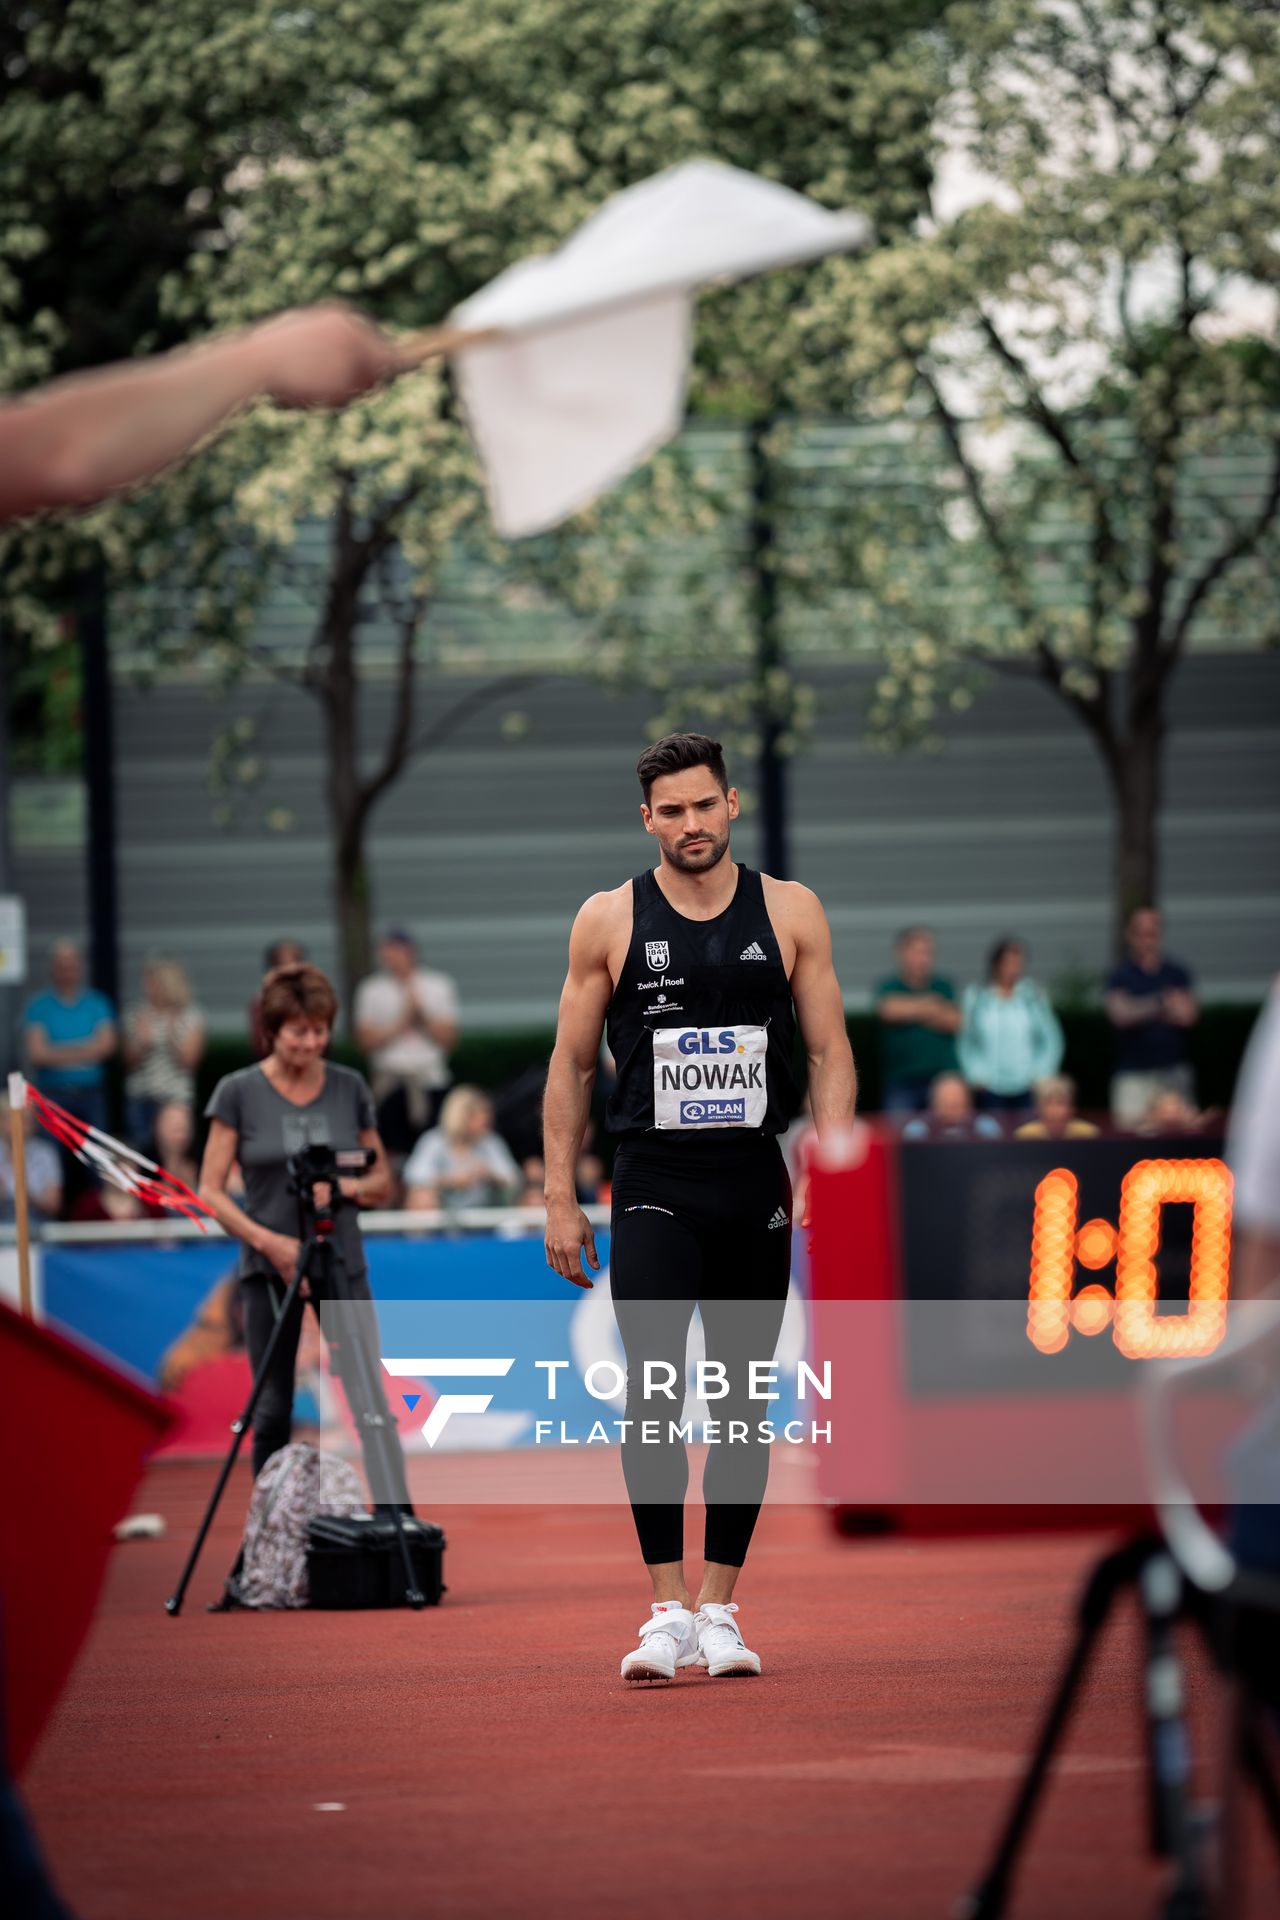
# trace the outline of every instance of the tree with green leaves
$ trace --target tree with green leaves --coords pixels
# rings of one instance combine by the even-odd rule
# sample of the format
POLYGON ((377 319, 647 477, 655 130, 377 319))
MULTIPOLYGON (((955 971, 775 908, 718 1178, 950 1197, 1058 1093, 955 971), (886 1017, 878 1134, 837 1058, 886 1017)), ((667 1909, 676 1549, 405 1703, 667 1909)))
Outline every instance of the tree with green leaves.
MULTIPOLYGON (((0 372, 16 385, 55 366, 71 310, 93 309, 93 294, 52 251, 55 226, 30 175, 48 174, 75 203, 115 205, 123 218, 155 180, 167 185, 163 227, 172 248, 133 321, 139 347, 339 293, 399 327, 433 322, 517 257, 557 244, 610 193, 680 159, 704 152, 770 175, 831 205, 862 204, 890 235, 909 226, 928 183, 928 118, 939 74, 920 36, 938 18, 937 0, 868 8, 799 7, 777 0, 341 0, 320 10, 284 11, 254 0, 176 0, 161 13, 107 0, 32 0, 9 51, 15 116, 6 173, 16 189, 0 259, 0 372)), ((329 420, 257 412, 160 488, 97 514, 73 534, 105 554, 114 589, 188 613, 180 642, 233 673, 254 655, 252 616, 268 583, 285 579, 319 607, 304 661, 261 660, 321 703, 325 730, 336 905, 346 987, 368 966, 370 909, 364 841, 375 805, 424 741, 442 737, 456 713, 414 718, 415 697, 441 562, 460 540, 482 537, 477 479, 447 379, 437 368, 329 420), (397 701, 390 734, 370 759, 360 745, 359 640, 373 611, 396 628, 397 701), (298 558, 299 528, 318 519, 331 529, 321 578, 298 558)), ((790 275, 717 300, 704 340, 703 379, 723 397, 765 392, 807 349, 796 324, 798 277, 790 275)), ((40 584, 67 561, 61 530, 9 553, 9 620, 36 624, 40 584)), ((653 476, 629 527, 678 524, 683 511, 679 462, 653 476)), ((545 574, 554 591, 582 585, 582 554, 545 574)))
MULTIPOLYGON (((1237 0, 1003 0, 948 9, 952 86, 939 114, 940 167, 929 216, 864 261, 834 263, 802 321, 880 426, 834 508, 794 535, 793 561, 811 590, 852 592, 884 643, 872 723, 899 742, 926 733, 939 700, 968 700, 974 665, 1031 677, 1048 688, 1094 742, 1114 797, 1114 920, 1159 895, 1158 825, 1171 683, 1191 643, 1273 642, 1280 503, 1280 360, 1276 329, 1280 268, 1280 22, 1273 7, 1237 0)), ((790 390, 797 409, 828 391, 830 363, 817 384, 802 367, 790 390)))

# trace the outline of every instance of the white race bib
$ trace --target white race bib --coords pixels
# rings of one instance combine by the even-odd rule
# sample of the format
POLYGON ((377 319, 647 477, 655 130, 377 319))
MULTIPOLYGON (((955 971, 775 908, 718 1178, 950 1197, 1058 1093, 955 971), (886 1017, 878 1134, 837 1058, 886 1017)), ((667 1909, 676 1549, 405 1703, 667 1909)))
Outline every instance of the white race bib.
POLYGON ((768 1100, 766 1072, 767 1029, 761 1026, 742 1025, 713 1028, 656 1028, 653 1032, 654 1078, 654 1118, 656 1128, 684 1130, 732 1127, 759 1128, 765 1122, 768 1100))

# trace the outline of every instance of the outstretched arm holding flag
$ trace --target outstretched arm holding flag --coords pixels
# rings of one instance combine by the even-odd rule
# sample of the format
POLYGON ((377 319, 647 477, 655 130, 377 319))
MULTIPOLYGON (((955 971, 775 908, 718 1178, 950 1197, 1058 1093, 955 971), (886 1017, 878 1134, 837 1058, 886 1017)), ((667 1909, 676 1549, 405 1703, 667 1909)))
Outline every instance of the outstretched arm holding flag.
POLYGON ((400 350, 372 322, 338 302, 288 312, 257 326, 161 356, 74 375, 0 406, 0 520, 61 508, 84 508, 117 491, 149 480, 183 457, 246 406, 263 398, 285 407, 340 407, 402 370, 400 350))
POLYGON ((675 166, 612 197, 553 253, 518 261, 455 310, 444 324, 395 341, 339 302, 287 313, 257 327, 163 357, 72 377, 0 408, 0 520, 53 508, 80 507, 156 476, 255 399, 292 407, 341 406, 434 357, 451 358, 499 534, 514 539, 553 527, 616 484, 681 427, 691 351, 693 300, 699 289, 862 248, 872 233, 861 213, 832 211, 777 183, 714 161, 698 160, 675 166))

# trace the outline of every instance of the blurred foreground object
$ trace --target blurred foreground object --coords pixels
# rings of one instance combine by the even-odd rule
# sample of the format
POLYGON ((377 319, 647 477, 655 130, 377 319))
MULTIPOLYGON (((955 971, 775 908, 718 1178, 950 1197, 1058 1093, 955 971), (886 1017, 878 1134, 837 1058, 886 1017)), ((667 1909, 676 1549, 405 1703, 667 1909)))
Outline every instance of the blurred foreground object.
POLYGON ((92 1618, 112 1541, 112 1528, 126 1513, 146 1455, 169 1427, 172 1416, 162 1403, 92 1356, 0 1304, 0 1450, 5 1461, 22 1463, 6 1481, 6 1523, 0 1545, 0 1606, 3 1610, 5 1733, 10 1769, 20 1775, 65 1681, 92 1618))
POLYGON ((675 434, 681 425, 691 352, 692 297, 698 288, 863 247, 872 233, 862 214, 830 211, 788 188, 717 162, 697 161, 674 167, 615 196, 554 254, 518 262, 457 308, 446 324, 393 343, 364 318, 337 303, 287 313, 259 327, 151 361, 78 375, 0 409, 0 519, 88 504, 157 475, 245 405, 262 398, 287 407, 340 406, 432 358, 451 354, 498 530, 507 539, 549 529, 617 482, 675 434))
POLYGON ((789 188, 718 162, 701 159, 671 168, 614 196, 553 254, 516 263, 452 312, 452 339, 443 330, 418 337, 422 354, 451 351, 468 422, 482 462, 495 526, 504 539, 529 535, 557 525, 624 477, 680 430, 691 354, 693 295, 702 287, 861 248, 871 240, 871 223, 859 212, 831 212, 789 188))
POLYGON ((85 507, 118 490, 147 481, 184 456, 246 405, 262 399, 291 408, 343 406, 391 377, 401 365, 396 348, 370 321, 337 302, 286 313, 245 331, 155 358, 74 375, 0 406, 0 521, 49 510, 85 507))

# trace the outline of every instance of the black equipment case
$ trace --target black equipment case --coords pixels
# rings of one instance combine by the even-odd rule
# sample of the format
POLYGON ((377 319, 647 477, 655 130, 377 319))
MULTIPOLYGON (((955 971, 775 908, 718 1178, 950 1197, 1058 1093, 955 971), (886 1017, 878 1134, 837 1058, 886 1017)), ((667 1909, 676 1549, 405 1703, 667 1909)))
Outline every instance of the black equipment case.
MULTIPOLYGON (((311 1608, 337 1610, 397 1607, 405 1604, 404 1568, 395 1521, 390 1516, 365 1514, 317 1516, 308 1525, 307 1570, 311 1608)), ((403 1526, 418 1586, 428 1605, 438 1605, 445 1589, 442 1576, 445 1536, 439 1527, 405 1514, 403 1526)))

